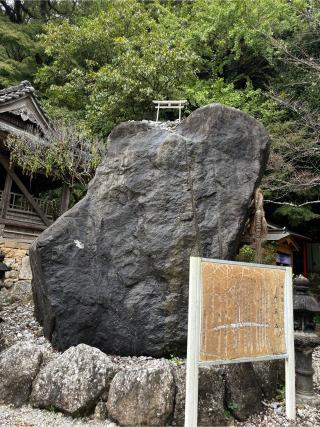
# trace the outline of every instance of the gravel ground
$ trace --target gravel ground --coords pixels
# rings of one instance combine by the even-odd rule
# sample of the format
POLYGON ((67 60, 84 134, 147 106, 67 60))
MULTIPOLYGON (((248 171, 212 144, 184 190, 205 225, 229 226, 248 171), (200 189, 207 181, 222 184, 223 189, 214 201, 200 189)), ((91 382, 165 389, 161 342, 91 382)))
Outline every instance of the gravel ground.
POLYGON ((240 423, 238 422, 234 423, 235 426, 250 427, 273 427, 277 426, 290 427, 315 427, 320 426, 320 410, 309 406, 306 406, 302 408, 297 408, 297 417, 295 423, 288 421, 285 415, 285 407, 284 402, 278 402, 274 401, 272 402, 263 402, 265 409, 262 413, 253 416, 245 422, 240 423))
POLYGON ((19 341, 32 341, 42 345, 47 340, 43 337, 42 328, 34 318, 33 313, 34 308, 33 305, 31 289, 31 284, 27 282, 20 282, 9 290, 2 288, 0 292, 0 305, 1 309, 0 313, 1 325, 1 347, 8 347, 19 341))
POLYGON ((116 424, 112 423, 109 421, 103 421, 99 422, 94 420, 84 418, 80 419, 75 419, 66 416, 58 412, 52 412, 33 408, 29 406, 24 406, 18 409, 7 405, 0 405, 0 426, 3 427, 81 427, 85 426, 94 427, 116 427, 116 424))
MULTIPOLYGON (((43 336, 41 327, 33 316, 33 306, 30 283, 18 283, 12 290, 0 289, 0 332, 1 348, 10 346, 18 341, 30 341, 40 344, 46 343, 50 350, 50 344, 43 336)), ((29 406, 25 406, 17 409, 7 405, 0 405, 0 427, 68 427, 79 426, 100 427, 104 426, 115 427, 117 425, 108 421, 99 421, 87 418, 73 419, 57 412, 35 409, 29 406)), ((285 407, 283 401, 263 402, 264 410, 259 414, 253 416, 245 422, 230 421, 230 426, 254 427, 272 427, 276 426, 291 427, 320 427, 320 409, 316 409, 310 406, 297 407, 297 421, 293 423, 288 421, 285 416, 285 407)), ((124 357, 114 356, 113 360, 124 367, 137 366, 142 366, 152 357, 124 357)), ((314 383, 315 389, 320 398, 320 347, 313 352, 314 383)))

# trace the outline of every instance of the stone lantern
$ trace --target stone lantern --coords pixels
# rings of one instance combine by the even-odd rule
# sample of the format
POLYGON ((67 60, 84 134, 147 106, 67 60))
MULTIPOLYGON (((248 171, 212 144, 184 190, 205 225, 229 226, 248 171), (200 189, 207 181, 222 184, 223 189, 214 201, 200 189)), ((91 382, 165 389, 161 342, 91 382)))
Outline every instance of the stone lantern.
POLYGON ((314 372, 312 366, 312 355, 314 348, 320 345, 320 338, 315 333, 315 327, 314 314, 320 312, 320 306, 316 299, 309 293, 309 280, 301 275, 293 280, 294 288, 293 302, 294 312, 294 327, 295 331, 294 335, 295 347, 296 383, 296 391, 297 403, 306 403, 316 405, 320 403, 313 390, 313 376, 314 372))

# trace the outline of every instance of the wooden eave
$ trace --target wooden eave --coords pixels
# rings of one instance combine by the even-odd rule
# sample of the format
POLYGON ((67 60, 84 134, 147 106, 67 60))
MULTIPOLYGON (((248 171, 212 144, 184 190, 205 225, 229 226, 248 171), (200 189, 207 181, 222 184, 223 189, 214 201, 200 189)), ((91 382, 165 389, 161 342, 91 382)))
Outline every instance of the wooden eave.
POLYGON ((300 247, 297 243, 291 236, 287 236, 282 239, 278 240, 277 244, 278 243, 280 245, 284 243, 285 243, 294 250, 298 252, 300 251, 300 247))
MULTIPOLYGON (((38 102, 32 94, 33 93, 26 93, 26 94, 15 99, 11 99, 7 101, 0 103, 0 122, 1 120, 1 114, 6 112, 14 114, 19 115, 23 121, 29 120, 38 126, 44 131, 49 127, 49 123, 38 102)), ((1 127, 6 126, 10 132, 22 131, 11 124, 4 123, 2 120, 1 127)))

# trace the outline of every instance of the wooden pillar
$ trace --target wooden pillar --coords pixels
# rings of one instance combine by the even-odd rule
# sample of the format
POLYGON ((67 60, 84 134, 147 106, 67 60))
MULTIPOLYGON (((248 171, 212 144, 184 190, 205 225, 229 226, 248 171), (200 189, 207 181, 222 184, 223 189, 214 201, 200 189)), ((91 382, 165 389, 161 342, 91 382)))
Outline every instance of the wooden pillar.
POLYGON ((9 161, 4 155, 0 153, 0 164, 3 166, 7 173, 15 183, 21 191, 22 193, 33 208, 40 217, 45 225, 49 226, 51 223, 43 211, 40 207, 36 202, 25 186, 21 180, 17 175, 10 167, 9 161))
MULTIPOLYGON (((12 184, 12 178, 10 174, 6 172, 6 176, 4 189, 2 197, 2 201, 1 218, 6 218, 6 214, 9 207, 10 199, 12 184)), ((13 168, 11 168, 9 169, 13 170, 13 168)))
POLYGON ((303 273, 304 277, 308 278, 307 263, 307 244, 304 240, 303 245, 303 273))
POLYGON ((61 200, 61 204, 60 208, 61 214, 62 214, 67 211, 69 207, 70 197, 70 188, 67 184, 63 184, 62 195, 61 200))

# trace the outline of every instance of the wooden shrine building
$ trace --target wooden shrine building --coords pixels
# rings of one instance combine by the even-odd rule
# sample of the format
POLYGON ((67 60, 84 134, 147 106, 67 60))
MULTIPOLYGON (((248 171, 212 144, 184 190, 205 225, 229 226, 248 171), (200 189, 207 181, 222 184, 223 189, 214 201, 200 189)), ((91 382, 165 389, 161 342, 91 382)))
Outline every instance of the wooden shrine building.
POLYGON ((276 261, 277 265, 290 266, 293 268, 293 273, 297 275, 302 274, 306 277, 308 276, 308 254, 307 246, 311 243, 312 239, 303 235, 289 230, 285 227, 281 227, 274 224, 268 223, 268 233, 264 241, 274 242, 276 245, 276 261))
POLYGON ((47 118, 35 96, 34 89, 27 80, 18 85, 0 90, 0 237, 32 241, 53 222, 53 206, 50 201, 40 196, 46 191, 61 186, 59 182, 51 180, 43 174, 36 174, 31 177, 24 174, 20 168, 10 164, 10 153, 4 142, 9 134, 18 136, 27 133, 31 134, 35 131, 43 135, 49 125, 47 118))

